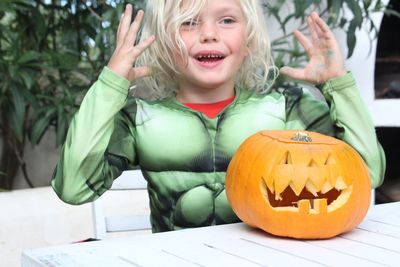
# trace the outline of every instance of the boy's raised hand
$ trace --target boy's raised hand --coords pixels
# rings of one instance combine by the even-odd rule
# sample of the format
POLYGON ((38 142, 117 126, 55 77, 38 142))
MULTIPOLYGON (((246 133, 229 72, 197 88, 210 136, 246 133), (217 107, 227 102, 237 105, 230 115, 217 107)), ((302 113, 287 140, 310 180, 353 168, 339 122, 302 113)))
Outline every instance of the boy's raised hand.
POLYGON ((145 66, 141 67, 133 67, 135 62, 139 55, 153 43, 156 37, 152 36, 135 46, 135 42, 143 16, 143 11, 140 10, 137 14, 133 22, 131 24, 132 7, 129 3, 126 7, 119 24, 117 34, 116 48, 107 65, 111 70, 130 81, 132 81, 138 78, 150 75, 151 71, 150 67, 145 66))
POLYGON ((311 36, 309 39, 299 31, 295 31, 295 35, 297 39, 304 48, 308 56, 309 60, 304 69, 297 69, 289 67, 284 67, 280 69, 281 73, 291 78, 311 83, 316 85, 321 84, 333 78, 345 75, 346 71, 344 64, 343 57, 336 39, 334 35, 326 23, 320 18, 316 12, 314 12, 307 18, 308 30, 311 36))

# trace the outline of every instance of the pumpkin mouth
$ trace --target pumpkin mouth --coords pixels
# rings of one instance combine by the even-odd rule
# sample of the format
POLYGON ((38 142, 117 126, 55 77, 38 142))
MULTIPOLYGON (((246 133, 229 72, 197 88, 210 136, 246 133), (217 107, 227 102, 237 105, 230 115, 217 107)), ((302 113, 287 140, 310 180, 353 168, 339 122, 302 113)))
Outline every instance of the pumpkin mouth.
POLYGON ((308 214, 317 214, 331 212, 345 204, 350 196, 352 190, 352 186, 347 186, 339 176, 336 183, 333 187, 327 181, 319 192, 311 181, 307 181, 306 185, 301 189, 295 186, 292 181, 281 193, 277 193, 272 186, 272 188, 265 183, 264 179, 260 179, 263 183, 262 188, 264 188, 264 194, 273 209, 284 210, 308 214))

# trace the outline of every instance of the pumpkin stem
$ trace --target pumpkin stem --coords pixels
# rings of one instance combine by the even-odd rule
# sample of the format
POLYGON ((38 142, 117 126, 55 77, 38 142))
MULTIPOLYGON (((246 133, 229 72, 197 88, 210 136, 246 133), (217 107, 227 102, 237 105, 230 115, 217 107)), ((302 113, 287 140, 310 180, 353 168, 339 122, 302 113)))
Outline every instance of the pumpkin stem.
POLYGON ((303 132, 296 132, 292 138, 291 139, 295 141, 308 142, 312 142, 312 139, 311 138, 307 133, 303 132))

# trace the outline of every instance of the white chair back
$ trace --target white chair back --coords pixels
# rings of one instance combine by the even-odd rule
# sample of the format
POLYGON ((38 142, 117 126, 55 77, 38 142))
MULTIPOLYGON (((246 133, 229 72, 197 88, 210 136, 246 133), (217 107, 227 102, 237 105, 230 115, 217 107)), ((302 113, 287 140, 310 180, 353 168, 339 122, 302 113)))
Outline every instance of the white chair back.
MULTIPOLYGON (((92 203, 92 215, 93 219, 94 235, 96 239, 106 239, 107 233, 114 232, 144 230, 149 230, 151 227, 149 215, 114 216, 107 216, 105 213, 103 200, 100 198, 93 202, 92 203)), ((147 182, 144 178, 140 170, 124 171, 114 182, 110 190, 147 190, 147 182)))

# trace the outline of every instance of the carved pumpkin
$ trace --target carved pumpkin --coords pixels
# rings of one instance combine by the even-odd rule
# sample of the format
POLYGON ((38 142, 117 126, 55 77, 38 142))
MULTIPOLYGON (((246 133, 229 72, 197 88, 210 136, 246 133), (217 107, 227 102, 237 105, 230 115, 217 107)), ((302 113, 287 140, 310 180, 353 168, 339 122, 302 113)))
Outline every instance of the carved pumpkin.
POLYGON ((360 223, 365 216, 369 207, 371 188, 369 174, 364 162, 357 152, 347 144, 337 139, 314 132, 299 132, 287 130, 280 131, 265 131, 257 133, 247 139, 239 148, 233 157, 228 167, 226 178, 226 193, 233 210, 241 220, 250 225, 275 235, 299 238, 315 239, 328 238, 353 229, 360 223))

